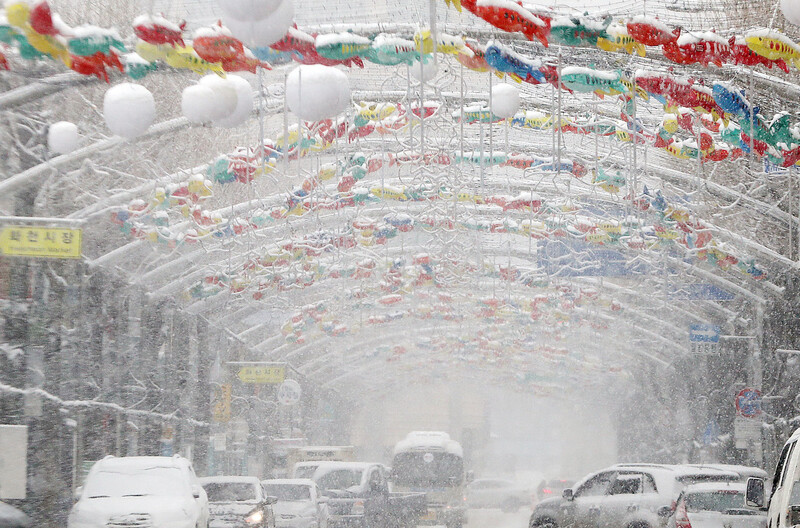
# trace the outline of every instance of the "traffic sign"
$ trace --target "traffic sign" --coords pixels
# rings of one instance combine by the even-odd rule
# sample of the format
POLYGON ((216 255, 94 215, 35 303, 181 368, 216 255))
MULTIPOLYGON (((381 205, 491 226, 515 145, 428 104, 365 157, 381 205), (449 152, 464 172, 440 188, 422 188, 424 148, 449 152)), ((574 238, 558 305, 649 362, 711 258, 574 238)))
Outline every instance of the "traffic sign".
POLYGON ((737 394, 735 401, 736 410, 738 415, 747 418, 753 418, 759 416, 762 411, 761 405, 762 403, 762 396, 760 390, 753 388, 746 387, 737 394))
POLYGON ((297 381, 290 379, 286 379, 280 386, 277 392, 277 398, 279 403, 286 406, 296 405, 300 400, 302 393, 301 385, 297 381))
POLYGON ((720 329, 718 325, 702 324, 691 324, 689 331, 689 338, 691 342, 718 343, 720 335, 720 329))
POLYGON ((278 384, 283 382, 285 377, 285 370, 283 366, 244 366, 238 372, 238 377, 242 382, 247 383, 272 384, 278 384))

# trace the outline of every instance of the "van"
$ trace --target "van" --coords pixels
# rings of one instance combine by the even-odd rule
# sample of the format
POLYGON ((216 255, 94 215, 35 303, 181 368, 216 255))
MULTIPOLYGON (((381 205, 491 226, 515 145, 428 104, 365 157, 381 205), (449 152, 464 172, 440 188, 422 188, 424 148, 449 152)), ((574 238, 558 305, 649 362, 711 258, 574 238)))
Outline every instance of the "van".
POLYGON ((771 485, 772 491, 768 494, 765 479, 754 477, 748 478, 746 497, 748 506, 763 508, 768 507, 767 522, 768 528, 788 528, 795 525, 800 525, 800 449, 797 444, 800 440, 800 428, 787 441, 780 454, 771 485))

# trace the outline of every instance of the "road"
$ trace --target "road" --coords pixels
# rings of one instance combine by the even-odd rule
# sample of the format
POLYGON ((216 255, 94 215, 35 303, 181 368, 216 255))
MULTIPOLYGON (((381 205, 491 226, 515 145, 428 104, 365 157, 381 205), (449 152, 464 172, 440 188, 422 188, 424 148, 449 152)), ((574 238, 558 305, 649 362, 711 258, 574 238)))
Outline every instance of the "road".
POLYGON ((530 508, 522 508, 514 513, 505 513, 498 509, 469 509, 467 528, 527 528, 528 522, 531 512, 530 508))

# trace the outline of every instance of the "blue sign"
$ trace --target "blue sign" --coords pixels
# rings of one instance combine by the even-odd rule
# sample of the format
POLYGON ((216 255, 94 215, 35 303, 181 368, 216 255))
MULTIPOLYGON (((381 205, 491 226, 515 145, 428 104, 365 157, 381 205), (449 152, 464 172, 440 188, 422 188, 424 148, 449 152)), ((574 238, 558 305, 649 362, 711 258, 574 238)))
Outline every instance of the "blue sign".
POLYGON ((670 299, 689 300, 704 300, 727 301, 734 300, 736 295, 713 284, 699 283, 695 283, 677 286, 673 286, 667 291, 667 295, 670 299))
POLYGON ((720 434, 720 430, 718 425, 716 421, 713 420, 708 423, 703 435, 703 445, 709 445, 717 441, 720 434))
POLYGON ((539 240, 537 254, 539 267, 550 276, 563 277, 592 276, 627 276, 637 274, 649 274, 651 270, 649 265, 638 259, 629 259, 620 251, 599 246, 579 240, 539 240))
POLYGON ((720 330, 719 326, 707 324, 690 324, 689 338, 691 342, 715 343, 719 343, 720 330))
POLYGON ((737 396, 735 402, 737 413, 741 416, 747 418, 753 418, 759 416, 762 411, 761 405, 762 401, 762 397, 761 393, 758 389, 750 388, 745 388, 740 391, 737 396))

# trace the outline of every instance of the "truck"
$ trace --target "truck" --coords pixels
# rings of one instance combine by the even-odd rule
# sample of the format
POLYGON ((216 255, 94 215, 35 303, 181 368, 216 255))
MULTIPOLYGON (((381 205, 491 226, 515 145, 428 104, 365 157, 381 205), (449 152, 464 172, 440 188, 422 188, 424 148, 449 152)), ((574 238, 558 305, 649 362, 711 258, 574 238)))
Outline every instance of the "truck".
POLYGON ((406 493, 389 491, 388 469, 380 463, 360 462, 320 462, 314 473, 313 478, 322 495, 327 497, 329 513, 328 528, 413 528, 419 523, 419 519, 427 513, 427 500, 424 493, 406 493))
POLYGON ((471 472, 465 472, 462 446, 445 432, 433 431, 412 431, 394 446, 391 479, 395 490, 401 492, 420 492, 426 494, 428 501, 427 513, 420 518, 420 524, 429 525, 444 525, 448 528, 462 528, 467 520, 467 510, 465 498, 465 486, 471 478, 471 472))

